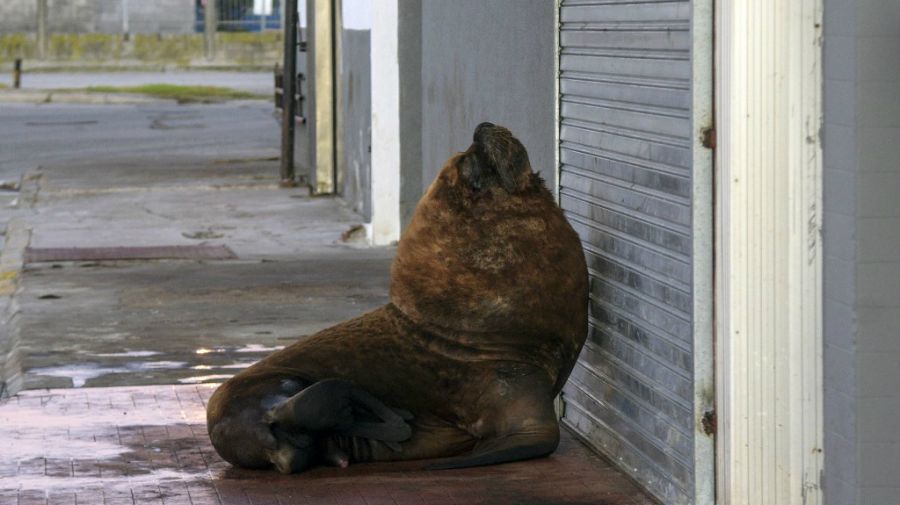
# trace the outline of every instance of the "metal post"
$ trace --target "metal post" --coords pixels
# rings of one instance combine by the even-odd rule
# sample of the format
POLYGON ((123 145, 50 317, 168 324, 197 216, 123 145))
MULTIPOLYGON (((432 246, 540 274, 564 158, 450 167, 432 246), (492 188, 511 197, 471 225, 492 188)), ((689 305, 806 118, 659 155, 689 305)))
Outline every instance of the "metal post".
POLYGON ((266 29, 266 21, 267 13, 271 8, 271 0, 266 1, 264 0, 260 6, 260 33, 264 32, 266 29))
POLYGON ((37 27, 38 49, 39 58, 44 60, 47 56, 47 50, 48 46, 47 35, 47 19, 48 13, 47 0, 37 0, 37 27))
POLYGON ((281 187, 291 187, 296 186, 294 168, 295 114, 296 101, 297 63, 297 0, 285 0, 284 35, 284 70, 282 104, 282 125, 280 181, 281 187))
POLYGON ((129 22, 129 0, 122 0, 122 32, 125 40, 128 40, 130 31, 129 22))
POLYGON ((13 86, 15 89, 19 89, 21 85, 21 80, 22 58, 16 58, 14 63, 13 80, 13 86))
POLYGON ((216 53, 216 34, 218 22, 218 15, 216 6, 217 0, 206 0, 204 11, 204 19, 205 49, 207 61, 215 59, 216 53))

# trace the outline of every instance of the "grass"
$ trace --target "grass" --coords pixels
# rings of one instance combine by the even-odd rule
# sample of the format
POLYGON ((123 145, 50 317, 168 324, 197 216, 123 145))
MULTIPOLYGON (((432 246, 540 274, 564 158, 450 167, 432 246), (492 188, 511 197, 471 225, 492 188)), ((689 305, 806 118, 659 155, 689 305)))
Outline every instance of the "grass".
POLYGON ((191 86, 167 84, 148 84, 136 86, 98 86, 88 87, 87 91, 93 93, 120 93, 141 94, 164 99, 173 99, 181 103, 196 102, 217 102, 236 99, 253 99, 264 98, 259 95, 226 87, 210 86, 191 86))
POLYGON ((8 87, 6 84, 2 83, 0 83, 0 90, 5 89, 8 87))

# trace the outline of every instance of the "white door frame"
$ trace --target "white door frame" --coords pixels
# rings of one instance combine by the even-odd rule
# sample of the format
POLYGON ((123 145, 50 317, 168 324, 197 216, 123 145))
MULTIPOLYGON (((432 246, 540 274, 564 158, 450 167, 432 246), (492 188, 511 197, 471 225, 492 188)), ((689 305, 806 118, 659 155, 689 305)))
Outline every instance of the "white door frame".
POLYGON ((717 440, 717 503, 724 505, 813 505, 822 503, 822 321, 821 184, 822 178, 821 113, 821 0, 716 0, 716 113, 718 137, 717 164, 716 310, 718 435, 717 440))
POLYGON ((716 491, 715 468, 715 442, 712 420, 715 412, 714 281, 714 130, 714 0, 693 0, 691 19, 692 59, 691 100, 692 122, 692 239, 693 356, 694 421, 694 504, 699 505, 711 505, 715 503, 716 491))

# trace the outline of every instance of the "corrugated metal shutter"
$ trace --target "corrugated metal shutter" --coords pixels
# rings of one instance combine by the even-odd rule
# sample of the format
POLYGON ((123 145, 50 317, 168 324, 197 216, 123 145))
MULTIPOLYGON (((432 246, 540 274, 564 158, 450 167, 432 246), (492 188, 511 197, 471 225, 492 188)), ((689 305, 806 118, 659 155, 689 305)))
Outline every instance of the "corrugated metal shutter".
POLYGON ((560 203, 584 243, 591 279, 591 308, 590 333, 586 347, 565 391, 565 422, 668 504, 693 503, 693 425, 691 176, 692 166, 690 1, 563 0, 560 13, 560 203))

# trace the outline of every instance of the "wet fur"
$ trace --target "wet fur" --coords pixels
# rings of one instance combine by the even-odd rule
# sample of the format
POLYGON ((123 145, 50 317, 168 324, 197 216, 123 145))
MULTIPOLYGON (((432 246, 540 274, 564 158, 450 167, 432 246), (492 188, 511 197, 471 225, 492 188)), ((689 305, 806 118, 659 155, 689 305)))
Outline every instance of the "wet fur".
POLYGON ((450 158, 417 207, 415 215, 400 242, 391 272, 390 304, 304 338, 236 375, 217 390, 209 402, 208 423, 213 444, 225 459, 240 466, 267 466, 263 451, 246 447, 256 442, 238 441, 238 437, 266 442, 255 421, 264 414, 263 399, 277 393, 286 381, 309 383, 332 377, 353 381, 388 405, 405 408, 414 414, 413 435, 398 454, 377 441, 342 438, 334 440, 356 461, 459 457, 457 467, 544 455, 556 447, 558 428, 552 404, 573 367, 587 333, 587 274, 580 242, 538 175, 533 173, 524 147, 504 128, 484 123, 477 128, 471 148, 450 158))

